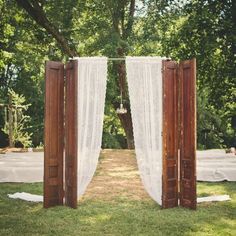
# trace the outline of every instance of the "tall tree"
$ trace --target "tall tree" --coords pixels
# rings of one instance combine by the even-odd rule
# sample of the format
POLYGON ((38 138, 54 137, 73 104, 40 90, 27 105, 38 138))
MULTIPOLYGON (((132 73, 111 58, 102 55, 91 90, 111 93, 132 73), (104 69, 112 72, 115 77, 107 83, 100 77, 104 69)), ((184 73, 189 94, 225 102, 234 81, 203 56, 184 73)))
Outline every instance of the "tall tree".
MULTIPOLYGON (((0 83, 0 103, 9 104, 8 93, 9 89, 13 89, 17 94, 21 94, 26 98, 26 102, 32 104, 26 112, 26 114, 32 118, 28 123, 25 132, 33 133, 32 140, 34 145, 39 145, 43 138, 44 96, 44 61, 50 59, 61 60, 62 56, 59 50, 55 51, 52 56, 51 49, 55 46, 55 41, 49 37, 47 32, 41 28, 28 17, 26 17, 25 11, 17 6, 14 1, 0 1, 0 83)), ((4 109, 0 108, 0 128, 3 128, 6 119, 4 113, 4 109)))
MULTIPOLYGON (((116 50, 116 56, 119 58, 124 58, 128 54, 129 50, 128 39, 131 35, 133 31, 134 16, 135 10, 135 0, 126 1, 118 1, 114 3, 112 15, 112 20, 114 33, 117 35, 118 40, 118 44, 116 50), (128 11, 126 9, 128 5, 128 11)), ((120 61, 119 63, 113 63, 114 70, 116 71, 119 79, 119 85, 120 91, 125 101, 125 105, 127 109, 127 114, 117 114, 125 131, 127 139, 127 145, 129 149, 133 149, 134 147, 133 129, 131 116, 131 112, 129 103, 129 99, 126 80, 126 70, 124 61, 120 61)), ((118 102, 113 102, 114 107, 118 106, 118 102)))
MULTIPOLYGON (((29 108, 34 115, 38 114, 41 121, 43 114, 42 108, 43 100, 42 92, 43 66, 43 61, 47 59, 54 60, 66 60, 70 57, 77 56, 87 56, 104 55, 110 57, 123 57, 127 55, 154 55, 167 56, 179 61, 193 57, 197 57, 198 69, 197 73, 199 101, 199 115, 198 130, 200 147, 204 142, 203 130, 212 129, 209 135, 209 147, 222 147, 221 142, 223 138, 225 145, 231 145, 234 135, 231 123, 236 115, 235 98, 235 79, 236 31, 235 20, 236 16, 235 1, 229 0, 206 0, 168 1, 158 0, 154 1, 148 0, 137 1, 133 0, 121 0, 117 1, 109 0, 53 0, 49 1, 41 0, 28 0, 4 1, 0 0, 0 31, 4 36, 0 41, 0 65, 1 87, 0 95, 3 99, 9 86, 19 93, 24 94, 27 99, 36 93, 38 101, 29 108), (24 85, 32 89, 23 89, 24 85), (20 7, 15 7, 17 2, 20 7)), ((106 106, 106 115, 118 119, 124 128, 127 138, 128 147, 133 148, 133 140, 132 125, 127 88, 125 66, 123 61, 109 62, 109 70, 106 106), (124 115, 117 115, 114 111, 119 105, 120 96, 123 92, 124 104, 128 109, 128 113, 124 115)))
MULTIPOLYGON (((53 23, 48 19, 44 10, 44 6, 47 7, 44 0, 39 1, 35 0, 16 0, 16 1, 19 5, 20 6, 25 9, 28 14, 35 20, 38 25, 42 27, 50 34, 54 37, 62 49, 68 56, 72 57, 76 55, 77 55, 76 48, 75 50, 74 44, 70 45, 70 39, 66 39, 66 37, 65 36, 61 34, 60 29, 53 23)), ((70 10, 71 10, 73 6, 72 1, 66 2, 68 1, 65 1, 62 9, 66 15, 67 13, 67 19, 70 18, 70 10), (64 11, 66 9, 66 5, 71 7, 68 11, 64 11)))
MULTIPOLYGON (((143 52, 147 49, 152 52, 159 49, 159 53, 170 57, 176 60, 183 60, 196 57, 197 61, 198 103, 198 139, 199 147, 205 146, 205 131, 209 129, 207 148, 220 147, 232 145, 236 144, 236 138, 232 128, 231 120, 236 116, 236 78, 235 74, 236 68, 236 2, 229 0, 198 0, 194 1, 188 0, 183 4, 179 4, 168 9, 166 13, 160 16, 160 12, 154 3, 149 5, 149 11, 144 32, 141 36, 146 38, 147 43, 143 43, 140 47, 143 52), (147 42, 152 41, 152 44, 147 42)), ((181 1, 176 2, 181 3, 181 1)))
MULTIPOLYGON (((87 13, 94 14, 94 17, 103 18, 102 13, 107 17, 106 21, 110 22, 110 28, 107 30, 106 35, 110 34, 112 37, 112 42, 109 42, 113 49, 106 53, 111 55, 111 51, 113 52, 112 57, 124 57, 128 52, 128 39, 132 33, 134 20, 135 6, 135 0, 129 0, 113 1, 107 0, 103 2, 99 1, 80 1, 75 4, 76 1, 57 1, 52 1, 51 6, 47 1, 25 0, 16 0, 19 6, 23 8, 35 21, 39 26, 43 28, 55 39, 62 50, 69 58, 77 55, 81 55, 80 46, 75 43, 68 33, 70 30, 69 26, 71 26, 71 32, 73 32, 72 25, 68 24, 66 25, 61 22, 58 22, 58 17, 60 20, 60 15, 66 14, 66 17, 69 17, 72 23, 73 17, 73 10, 78 13, 80 11, 79 7, 83 6, 83 11, 85 15, 87 13), (55 7, 59 5, 61 3, 61 11, 59 15, 52 15, 56 14, 55 7), (103 12, 98 12, 98 9, 103 9, 103 12), (59 29, 56 23, 59 23, 60 28, 59 29), (92 13, 91 9, 96 10, 92 13)), ((128 108, 128 114, 118 115, 126 134, 128 148, 134 148, 132 123, 130 110, 127 90, 126 79, 125 65, 122 61, 118 63, 113 62, 113 75, 118 78, 118 86, 124 97, 126 107, 128 108)), ((117 100, 113 98, 112 103, 113 107, 117 108, 119 104, 117 100)), ((97 22, 98 26, 101 22, 97 22)), ((88 16, 88 23, 90 20, 88 16)), ((74 38, 80 38, 75 36, 74 38)))

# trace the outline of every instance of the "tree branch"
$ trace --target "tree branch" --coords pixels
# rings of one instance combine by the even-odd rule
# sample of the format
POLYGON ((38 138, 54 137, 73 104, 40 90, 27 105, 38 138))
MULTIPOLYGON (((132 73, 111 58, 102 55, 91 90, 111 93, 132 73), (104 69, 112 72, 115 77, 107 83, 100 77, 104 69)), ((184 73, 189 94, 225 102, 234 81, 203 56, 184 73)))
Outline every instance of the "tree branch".
POLYGON ((130 5, 128 20, 126 28, 124 34, 123 38, 126 39, 128 38, 132 31, 133 24, 134 20, 135 4, 135 0, 131 0, 130 5))
POLYGON ((69 46, 69 43, 65 38, 59 31, 56 26, 51 23, 46 16, 45 13, 42 8, 39 4, 39 2, 34 0, 33 1, 25 0, 16 0, 19 6, 23 8, 36 22, 36 23, 42 27, 49 33, 53 36, 60 46, 63 51, 69 56, 72 57, 77 55, 77 53, 74 47, 69 46))

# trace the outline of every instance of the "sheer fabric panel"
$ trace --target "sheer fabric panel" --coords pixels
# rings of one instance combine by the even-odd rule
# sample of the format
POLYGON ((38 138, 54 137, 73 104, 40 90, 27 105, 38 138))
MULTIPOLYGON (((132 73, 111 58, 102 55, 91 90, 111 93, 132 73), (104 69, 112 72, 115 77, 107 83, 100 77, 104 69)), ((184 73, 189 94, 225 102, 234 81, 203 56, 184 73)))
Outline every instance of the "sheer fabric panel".
POLYGON ((162 189, 162 110, 162 58, 156 57, 126 57, 126 67, 130 100, 135 144, 135 149, 138 166, 143 184, 146 190, 149 194, 157 203, 161 205, 162 189))
POLYGON ((105 99, 106 86, 107 72, 107 58, 101 57, 90 57, 86 58, 77 58, 78 62, 78 198, 84 193, 94 174, 96 169, 101 148, 103 122, 105 99))

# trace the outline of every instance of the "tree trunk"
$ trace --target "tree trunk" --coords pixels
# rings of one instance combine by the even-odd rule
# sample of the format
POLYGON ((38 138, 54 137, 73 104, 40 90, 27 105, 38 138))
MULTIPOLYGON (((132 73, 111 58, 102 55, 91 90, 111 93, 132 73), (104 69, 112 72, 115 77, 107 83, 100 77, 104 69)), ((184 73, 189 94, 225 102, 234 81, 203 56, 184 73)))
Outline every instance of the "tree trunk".
POLYGON ((129 111, 125 114, 118 114, 118 116, 125 131, 126 136, 127 140, 127 148, 129 149, 133 149, 135 148, 134 144, 133 129, 131 116, 130 109, 127 110, 129 111))
MULTIPOLYGON (((128 149, 135 149, 134 145, 133 128, 130 108, 129 104, 129 100, 127 84, 126 79, 126 69, 125 64, 122 60, 118 65, 116 69, 118 75, 119 87, 124 99, 124 106, 127 110, 127 114, 118 114, 118 116, 124 129, 126 135, 127 141, 127 145, 128 149)), ((118 5, 118 8, 114 10, 113 19, 113 26, 114 30, 120 38, 121 42, 123 41, 127 41, 127 38, 131 35, 134 20, 135 4, 135 0, 130 0, 130 5, 127 23, 125 27, 124 22, 124 12, 121 10, 125 8, 118 5)), ((127 50, 123 47, 118 47, 117 50, 117 56, 119 57, 123 57, 127 54, 127 50)))
MULTIPOLYGON (((133 149, 135 148, 134 145, 133 128, 131 114, 129 103, 128 88, 127 89, 126 74, 126 68, 124 62, 120 62, 117 67, 118 77, 120 90, 122 93, 124 100, 124 106, 127 110, 127 113, 125 114, 118 114, 118 116, 121 122, 121 124, 124 129, 126 135, 127 141, 127 145, 128 149, 133 149)), ((118 53, 120 57, 123 57, 123 51, 122 49, 118 49, 118 53)))

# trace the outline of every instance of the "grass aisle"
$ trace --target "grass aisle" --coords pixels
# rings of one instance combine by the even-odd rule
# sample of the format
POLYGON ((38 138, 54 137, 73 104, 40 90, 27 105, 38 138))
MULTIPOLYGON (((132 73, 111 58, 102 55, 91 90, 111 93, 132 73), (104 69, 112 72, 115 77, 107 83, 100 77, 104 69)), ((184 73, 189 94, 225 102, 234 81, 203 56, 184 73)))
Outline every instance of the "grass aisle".
POLYGON ((198 196, 204 196, 214 194, 229 194, 233 200, 228 202, 208 203, 198 204, 198 210, 194 211, 181 208, 177 208, 165 210, 161 210, 159 206, 147 196, 142 187, 136 168, 134 155, 123 152, 115 152, 103 153, 100 162, 98 170, 84 197, 81 200, 76 210, 65 207, 55 207, 47 210, 43 209, 41 203, 31 203, 19 200, 14 200, 7 197, 7 193, 24 192, 29 192, 35 194, 42 194, 42 183, 28 184, 0 184, 0 235, 6 236, 11 235, 105 235, 160 235, 164 236, 179 235, 223 235, 236 235, 236 183, 198 183, 198 196), (115 160, 119 154, 117 162, 115 160))

